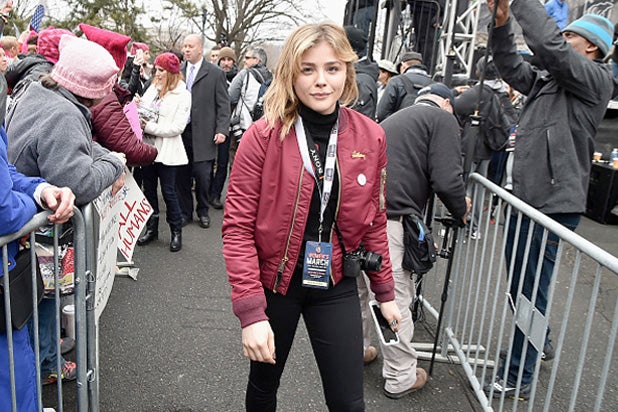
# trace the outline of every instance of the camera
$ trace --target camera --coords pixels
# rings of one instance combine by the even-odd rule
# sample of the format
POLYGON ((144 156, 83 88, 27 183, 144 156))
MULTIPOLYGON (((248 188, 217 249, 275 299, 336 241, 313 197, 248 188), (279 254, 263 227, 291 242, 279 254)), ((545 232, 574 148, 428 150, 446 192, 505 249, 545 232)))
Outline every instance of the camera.
POLYGON ((363 271, 375 272, 381 270, 382 256, 377 253, 365 250, 364 246, 360 246, 358 249, 345 255, 343 261, 343 275, 346 277, 357 277, 363 271))
POLYGON ((231 136, 233 136, 237 142, 240 141, 241 138, 244 132, 245 131, 241 128, 240 121, 240 116, 233 116, 230 120, 230 132, 231 136))

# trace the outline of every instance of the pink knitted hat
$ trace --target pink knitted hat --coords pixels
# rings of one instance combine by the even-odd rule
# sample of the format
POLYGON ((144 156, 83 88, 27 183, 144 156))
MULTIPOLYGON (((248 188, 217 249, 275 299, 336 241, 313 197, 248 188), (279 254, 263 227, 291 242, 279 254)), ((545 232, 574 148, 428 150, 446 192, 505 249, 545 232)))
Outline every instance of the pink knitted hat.
POLYGON ((83 32, 87 39, 104 47, 112 56, 117 66, 123 68, 127 59, 127 46, 131 39, 130 37, 119 33, 96 27, 83 23, 79 24, 79 29, 83 32))
POLYGON ((138 49, 145 51, 149 51, 149 47, 147 44, 139 42, 134 42, 132 45, 130 53, 131 55, 135 55, 138 49))
POLYGON ((58 46, 62 35, 65 34, 70 36, 74 36, 74 34, 68 30, 64 29, 57 29, 50 26, 44 30, 40 31, 37 43, 37 53, 43 56, 53 64, 57 63, 59 56, 58 46))
POLYGON ((63 35, 59 42, 60 57, 49 75, 61 86, 78 96, 89 99, 97 99, 102 98, 110 93, 120 70, 116 65, 113 58, 106 49, 95 43, 84 39, 63 35))

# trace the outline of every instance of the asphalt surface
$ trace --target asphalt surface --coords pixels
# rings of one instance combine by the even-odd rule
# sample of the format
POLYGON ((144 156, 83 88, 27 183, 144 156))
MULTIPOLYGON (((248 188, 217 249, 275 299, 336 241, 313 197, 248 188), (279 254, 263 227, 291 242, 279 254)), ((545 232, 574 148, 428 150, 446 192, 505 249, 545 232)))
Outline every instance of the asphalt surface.
MULTIPOLYGON (((169 253, 169 228, 161 223, 159 240, 147 246, 137 248, 133 259, 140 270, 136 281, 127 277, 117 277, 108 305, 100 320, 100 411, 244 411, 244 395, 249 363, 242 355, 239 322, 232 312, 222 253, 221 231, 222 211, 211 210, 212 228, 202 230, 195 221, 183 229, 183 249, 177 253, 169 253)), ((377 361, 365 367, 365 398, 367 411, 476 411, 481 409, 459 365, 436 363, 433 374, 423 390, 396 401, 382 395, 381 357, 377 361)), ((318 371, 302 321, 283 376, 278 398, 278 411, 326 411, 318 371)), ((618 226, 608 226, 583 218, 577 232, 614 255, 618 255, 618 226)), ((415 342, 433 342, 434 322, 416 324, 415 342)), ((74 410, 68 384, 64 410, 74 410)), ((44 406, 54 406, 54 398, 47 388, 44 406)), ((613 397, 612 404, 618 400, 614 390, 605 395, 613 397)), ((429 369, 428 361, 420 361, 419 366, 429 369)), ((345 391, 345 381, 340 388, 345 391)))

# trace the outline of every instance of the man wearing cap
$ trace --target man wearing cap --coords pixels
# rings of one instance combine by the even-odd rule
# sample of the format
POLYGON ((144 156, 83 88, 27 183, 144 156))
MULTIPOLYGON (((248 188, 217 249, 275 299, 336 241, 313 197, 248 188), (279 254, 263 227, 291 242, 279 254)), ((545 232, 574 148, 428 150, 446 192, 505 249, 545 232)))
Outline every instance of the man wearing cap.
MULTIPOLYGON (((561 33, 554 20, 546 14, 542 4, 533 0, 515 0, 511 2, 500 1, 497 12, 492 44, 494 61, 503 79, 515 89, 527 96, 516 133, 512 170, 513 194, 569 229, 574 230, 586 208, 586 199, 596 132, 611 97, 617 94, 611 69, 600 60, 606 55, 612 45, 613 23, 598 15, 588 14, 573 22, 561 33), (529 65, 517 52, 510 12, 521 27, 529 48, 534 54, 539 66, 529 65)), ((515 261, 515 268, 510 268, 506 273, 513 273, 510 292, 513 302, 518 302, 518 288, 522 264, 526 264, 521 294, 530 299, 536 293, 535 307, 541 314, 545 313, 559 239, 554 233, 548 234, 546 250, 539 250, 543 240, 543 230, 535 225, 527 262, 523 260, 526 242, 530 228, 530 220, 523 216, 517 246, 514 241, 516 229, 515 216, 511 216, 505 252, 507 262, 515 261), (534 291, 536 265, 542 252, 543 258, 538 290, 534 291)), ((526 337, 516 327, 509 364, 501 366, 494 381, 487 384, 485 389, 488 394, 514 396, 517 382, 521 379, 518 397, 527 398, 530 393, 535 365, 543 356, 528 342, 526 355, 522 353, 526 337), (523 374, 519 376, 518 371, 523 361, 523 374), (502 380, 506 368, 507 380, 502 380)), ((552 351, 547 333, 544 350, 547 361, 552 351)), ((493 11, 495 0, 489 0, 489 8, 493 11)))
POLYGON ((359 94, 357 102, 352 108, 358 112, 363 114, 372 119, 375 119, 378 96, 377 87, 377 82, 379 75, 379 69, 377 64, 369 59, 366 54, 367 44, 367 38, 363 31, 353 26, 344 26, 346 35, 353 49, 359 58, 354 66, 356 73, 356 78, 359 94))
POLYGON ((224 72, 203 57, 204 49, 202 36, 198 34, 190 34, 185 37, 183 44, 184 62, 181 67, 186 83, 187 89, 191 91, 192 96, 191 117, 182 135, 185 149, 189 158, 189 165, 179 167, 177 175, 177 188, 183 219, 183 226, 193 220, 193 211, 196 211, 200 227, 205 228, 210 227, 210 223, 208 198, 210 187, 211 175, 218 145, 224 143, 229 132, 230 104, 226 80, 224 72), (197 205, 194 209, 193 192, 193 179, 195 179, 195 196, 197 205))
POLYGON ((411 272, 402 268, 404 248, 403 218, 414 215, 422 219, 427 201, 432 191, 437 194, 457 221, 464 223, 468 207, 463 178, 463 169, 458 124, 452 113, 453 96, 449 88, 440 83, 435 83, 420 90, 415 105, 398 111, 380 124, 386 132, 388 159, 386 193, 387 232, 395 286, 396 302, 402 315, 399 333, 400 344, 392 346, 382 345, 384 388, 384 393, 388 398, 398 399, 423 387, 427 379, 427 372, 417 366, 417 355, 412 345, 414 326, 409 306, 415 295, 415 288, 410 276, 411 272))
POLYGON ((379 123, 394 113, 403 108, 413 105, 419 90, 433 82, 427 71, 426 67, 423 64, 423 58, 421 54, 416 52, 411 51, 403 54, 400 69, 401 75, 393 77, 387 86, 377 107, 377 118, 379 123))

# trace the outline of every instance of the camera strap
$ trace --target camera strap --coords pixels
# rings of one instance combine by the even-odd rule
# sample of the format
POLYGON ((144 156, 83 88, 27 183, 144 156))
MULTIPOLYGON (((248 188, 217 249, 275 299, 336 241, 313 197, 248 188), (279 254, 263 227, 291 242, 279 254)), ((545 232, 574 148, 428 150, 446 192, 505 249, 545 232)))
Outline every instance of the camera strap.
POLYGON ((324 213, 329 201, 333 185, 335 172, 337 151, 338 121, 336 122, 331 131, 327 148, 325 164, 321 161, 318 150, 310 134, 306 133, 303 124, 302 118, 298 116, 295 123, 296 134, 300 152, 305 168, 308 172, 314 178, 320 199, 319 236, 320 243, 323 230, 324 213))

